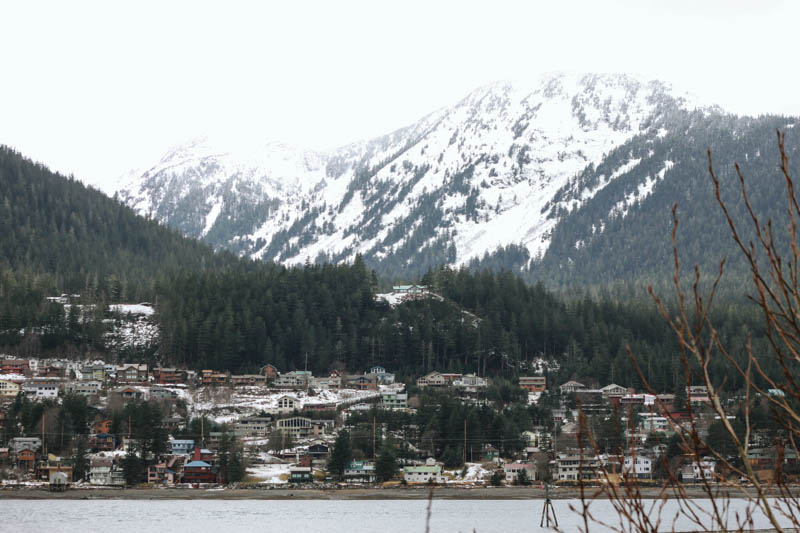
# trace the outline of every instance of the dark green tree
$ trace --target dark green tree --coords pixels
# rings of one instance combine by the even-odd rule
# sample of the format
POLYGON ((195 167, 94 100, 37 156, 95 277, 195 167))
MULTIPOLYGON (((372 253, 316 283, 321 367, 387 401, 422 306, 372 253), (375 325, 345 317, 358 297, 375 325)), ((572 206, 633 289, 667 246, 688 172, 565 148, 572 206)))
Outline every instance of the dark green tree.
POLYGON ((394 454, 388 447, 384 447, 381 451, 376 461, 375 469, 376 471, 376 475, 379 481, 384 482, 393 479, 398 472, 397 462, 394 454))
POLYGON ((352 459, 352 449, 349 434, 347 430, 342 429, 337 436, 330 454, 327 465, 328 473, 340 481, 343 478, 345 469, 352 459))

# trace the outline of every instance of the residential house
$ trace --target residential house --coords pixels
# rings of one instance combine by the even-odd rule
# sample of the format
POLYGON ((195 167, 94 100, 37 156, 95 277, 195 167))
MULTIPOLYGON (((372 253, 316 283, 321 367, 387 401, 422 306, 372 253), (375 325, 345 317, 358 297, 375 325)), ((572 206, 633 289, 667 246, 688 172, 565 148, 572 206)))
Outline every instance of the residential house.
POLYGON ((213 449, 217 449, 225 438, 233 439, 236 435, 230 431, 218 431, 216 432, 208 432, 205 442, 213 449))
POLYGON ((543 448, 551 442, 551 434, 542 426, 538 426, 532 430, 524 431, 521 435, 522 439, 531 447, 543 448))
POLYGON ((153 369, 152 373, 155 383, 162 385, 167 385, 184 384, 186 381, 186 372, 187 371, 175 368, 166 368, 161 367, 153 369))
POLYGON ((408 392, 386 391, 381 392, 381 407, 385 409, 408 409, 408 392))
POLYGON ((443 374, 439 372, 433 371, 424 376, 418 378, 416 382, 418 387, 422 388, 427 387, 443 387, 449 384, 449 383, 443 374))
POLYGON ((600 389, 602 393, 603 398, 608 399, 615 397, 620 397, 624 395, 628 392, 626 388, 615 384, 610 384, 600 389))
POLYGON ((214 473, 210 464, 204 461, 197 460, 193 460, 184 465, 182 479, 183 483, 214 483, 216 480, 216 474, 214 473))
POLYGON ((653 475, 653 459, 647 456, 639 454, 625 456, 622 465, 622 472, 625 476, 640 479, 652 479, 653 475))
POLYGON ((178 398, 178 394, 176 391, 160 386, 151 386, 149 390, 149 399, 172 400, 178 398))
POLYGON ((262 438, 267 436, 268 434, 271 423, 271 418, 267 417, 249 417, 240 419, 235 423, 234 432, 238 438, 247 437, 257 437, 262 438))
POLYGON ((453 387, 457 388, 463 391, 475 393, 488 387, 488 380, 485 378, 477 376, 473 374, 465 374, 456 379, 452 383, 453 387))
POLYGON ((585 453, 574 452, 568 453, 559 453, 556 460, 557 468, 557 480, 574 480, 572 481, 595 479, 598 477, 598 471, 601 465, 600 459, 596 456, 585 453))
POLYGON ((380 366, 375 366, 370 369, 367 375, 371 376, 375 376, 378 384, 385 385, 389 385, 395 383, 395 375, 392 373, 388 373, 384 367, 380 366))
POLYGON ((576 381, 569 381, 559 386, 560 394, 567 394, 574 393, 580 390, 583 390, 587 388, 584 384, 576 381))
POLYGON ((59 394, 59 382, 54 380, 44 379, 38 379, 26 382, 23 386, 23 391, 26 396, 33 397, 38 399, 57 398, 59 394))
POLYGON ((302 404, 297 398, 288 395, 284 395, 279 397, 277 403, 277 407, 272 410, 277 414, 284 414, 291 413, 297 410, 301 410, 302 404))
POLYGON ((315 426, 312 423, 311 418, 295 416, 293 417, 278 419, 275 424, 275 429, 291 436, 295 440, 304 439, 313 435, 315 426))
POLYGON ((28 360, 6 359, 0 361, 0 374, 13 374, 26 375, 30 374, 30 365, 28 360))
POLYGON ((528 480, 533 481, 537 479, 537 469, 535 464, 531 463, 521 463, 518 462, 514 463, 508 463, 503 466, 505 478, 506 483, 513 483, 518 480, 521 472, 524 471, 528 480))
POLYGON ((707 387, 703 385, 697 386, 687 386, 686 388, 687 398, 690 402, 695 403, 706 403, 710 402, 707 387))
POLYGON ((245 374, 241 375, 231 375, 230 379, 232 384, 235 386, 262 386, 266 385, 267 380, 266 376, 258 374, 245 374))
POLYGON ((170 444, 171 453, 174 454, 188 455, 194 452, 195 444, 194 440, 189 440, 171 439, 170 444))
POLYGON ((698 483, 704 481, 710 483, 716 480, 715 472, 716 468, 716 461, 710 457, 705 457, 699 460, 693 458, 684 464, 681 471, 682 481, 685 483, 698 483))
POLYGON ((111 395, 116 396, 123 399, 129 400, 133 400, 140 399, 144 398, 145 394, 143 390, 132 386, 116 388, 111 391, 111 395))
POLYGON ((116 381, 119 383, 145 383, 148 379, 148 368, 147 364, 140 364, 128 363, 116 367, 115 371, 116 381))
POLYGON ((308 388, 313 377, 311 371, 293 371, 278 375, 279 376, 271 382, 273 387, 283 389, 306 389, 308 388))
POLYGON ((101 457, 90 458, 89 475, 89 483, 92 485, 113 485, 112 476, 113 462, 111 458, 101 457))
POLYGON ((21 388, 20 382, 15 381, 6 379, 0 379, 0 398, 6 397, 11 398, 15 397, 19 394, 22 389, 21 388))
POLYGON ((104 381, 106 378, 106 370, 105 365, 101 364, 97 364, 93 365, 86 365, 81 368, 81 378, 84 380, 104 381))
POLYGON ((411 466, 407 466, 403 468, 403 479, 408 483, 441 483, 445 481, 442 471, 442 465, 438 463, 432 458, 427 458, 425 465, 411 466))
POLYGON ((343 387, 346 388, 358 390, 378 390, 378 382, 375 375, 353 375, 344 377, 343 387))
POLYGON ((102 389, 102 383, 99 381, 92 380, 88 381, 80 381, 65 383, 64 388, 66 394, 73 394, 85 396, 92 396, 99 395, 102 389))
POLYGON ((37 454, 35 450, 28 448, 23 448, 16 452, 16 462, 18 467, 26 470, 29 472, 33 472, 35 469, 37 454))
POLYGON ((201 382, 203 386, 222 385, 227 384, 229 375, 227 372, 220 372, 207 369, 201 370, 201 382))
POLYGON ((279 373, 276 367, 271 364, 266 364, 261 370, 264 374, 267 380, 270 381, 278 377, 279 373))
POLYGON ((89 446, 94 452, 111 451, 116 450, 116 440, 113 434, 106 433, 99 433, 89 438, 89 446))
POLYGON ((774 468, 775 456, 773 450, 766 448, 749 448, 747 455, 747 461, 754 470, 763 470, 771 468, 774 468))
POLYGON ((352 461, 345 467, 343 479, 350 482, 361 482, 372 483, 376 481, 375 467, 374 463, 363 461, 352 461))
POLYGON ((63 365, 51 364, 53 365, 48 365, 39 367, 37 371, 37 376, 44 378, 56 378, 60 379, 65 377, 65 369, 63 365))
MULTIPOLYGON (((618 396, 619 405, 625 406, 626 405, 654 405, 656 400, 656 396, 651 394, 633 394, 629 393, 619 397, 618 396)), ((612 398, 613 401, 616 398, 612 398)))
POLYGON ((409 285, 399 285, 393 286, 393 293, 404 295, 423 295, 429 293, 429 288, 425 285, 420 285, 413 284, 409 285))
POLYGON ((544 392, 546 389, 546 376, 520 376, 519 379, 519 386, 529 392, 544 392))
POLYGON ((329 454, 329 447, 325 444, 321 442, 315 442, 308 446, 307 453, 312 459, 322 459, 326 458, 329 454))
POLYGON ((55 464, 41 465, 38 468, 37 477, 42 480, 46 480, 51 484, 53 483, 53 479, 59 472, 66 476, 65 481, 69 483, 73 482, 73 470, 71 466, 64 466, 59 462, 55 464))
POLYGON ((333 390, 341 388, 341 376, 337 374, 338 375, 331 374, 330 376, 324 377, 315 377, 311 378, 310 385, 311 388, 323 390, 333 390))
POLYGON ((314 481, 313 474, 313 468, 310 466, 295 466, 290 468, 288 481, 291 483, 308 483, 314 481))
POLYGON ((168 485, 173 485, 177 479, 176 473, 168 467, 166 463, 162 462, 148 466, 147 475, 147 482, 151 484, 168 485))

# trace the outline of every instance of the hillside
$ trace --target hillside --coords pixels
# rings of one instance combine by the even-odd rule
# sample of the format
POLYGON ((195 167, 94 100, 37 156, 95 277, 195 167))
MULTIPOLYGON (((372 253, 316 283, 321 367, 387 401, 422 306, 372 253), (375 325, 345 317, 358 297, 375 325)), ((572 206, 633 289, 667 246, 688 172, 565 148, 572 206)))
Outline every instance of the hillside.
POLYGON ((66 292, 80 292, 85 288, 105 293, 110 301, 152 298, 151 283, 158 274, 174 270, 193 270, 218 269, 243 263, 230 254, 215 254, 210 247, 137 215, 132 209, 77 181, 54 173, 7 147, 0 147, 0 233, 0 267, 18 274, 47 275, 53 280, 51 289, 66 292))

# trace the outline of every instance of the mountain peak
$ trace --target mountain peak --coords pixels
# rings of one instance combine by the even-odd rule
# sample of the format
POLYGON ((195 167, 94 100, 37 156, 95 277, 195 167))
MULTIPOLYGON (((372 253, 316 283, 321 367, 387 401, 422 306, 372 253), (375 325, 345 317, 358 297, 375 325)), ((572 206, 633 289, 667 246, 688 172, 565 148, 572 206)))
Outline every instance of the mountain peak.
MULTIPOLYGON (((419 268, 440 263, 461 264, 506 245, 519 245, 534 257, 547 251, 553 230, 566 206, 559 204, 558 193, 586 169, 600 165, 606 155, 638 135, 664 135, 666 117, 700 107, 693 98, 662 82, 632 75, 553 72, 529 80, 501 81, 477 89, 454 105, 431 114, 406 128, 372 140, 355 143, 325 154, 283 143, 231 136, 201 136, 168 152, 158 163, 119 191, 123 201, 192 235, 251 256, 286 263, 318 260, 345 261, 361 254, 370 261, 394 263, 398 268, 419 268)), ((580 199, 583 203, 603 187, 588 188, 580 199)))

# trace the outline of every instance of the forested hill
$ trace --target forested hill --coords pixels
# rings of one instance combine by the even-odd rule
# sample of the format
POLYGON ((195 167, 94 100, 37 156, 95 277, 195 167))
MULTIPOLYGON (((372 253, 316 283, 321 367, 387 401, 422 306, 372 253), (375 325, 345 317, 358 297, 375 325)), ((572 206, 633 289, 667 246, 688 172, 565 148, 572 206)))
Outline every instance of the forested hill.
MULTIPOLYGON (((654 387, 670 391, 685 380, 674 336, 650 300, 642 299, 623 303, 586 297, 566 302, 540 285, 529 285, 513 274, 440 269, 429 272, 424 279, 437 296, 392 306, 374 295, 375 277, 358 258, 353 265, 310 265, 299 268, 272 267, 260 272, 200 273, 179 275, 159 285, 159 318, 162 329, 160 356, 167 362, 198 368, 225 368, 235 371, 253 371, 268 362, 282 370, 307 368, 319 376, 336 367, 356 373, 379 363, 406 378, 433 370, 476 373, 509 378, 541 370, 540 363, 546 361, 546 371, 557 383, 575 377, 605 385, 613 381, 624 386, 639 386, 639 378, 625 351, 629 344, 654 387)), ((715 316, 722 338, 732 341, 732 356, 741 358, 748 333, 753 333, 754 350, 767 347, 762 334, 750 326, 757 323, 755 309, 736 306, 722 309, 715 316)), ((738 384, 738 376, 719 373, 734 389, 738 384)))
POLYGON ((104 295, 108 301, 153 299, 151 287, 154 278, 161 273, 176 270, 216 270, 235 265, 242 267, 246 262, 226 253, 216 254, 207 246, 137 215, 129 208, 99 192, 73 179, 54 173, 7 147, 0 147, 0 271, 4 270, 1 283, 33 281, 43 290, 81 293, 87 290, 104 295))
POLYGON ((558 192, 550 209, 552 217, 560 210, 549 249, 530 271, 530 279, 542 279, 555 285, 604 285, 618 281, 658 283, 672 275, 671 208, 677 203, 679 253, 686 269, 698 263, 704 272, 716 273, 720 260, 726 257, 730 280, 749 279, 747 266, 733 241, 722 211, 714 198, 714 186, 708 172, 707 148, 711 150, 715 169, 721 185, 720 192, 745 242, 755 238, 734 167, 737 162, 743 172, 751 206, 764 225, 770 219, 780 240, 786 245, 788 219, 786 213, 786 182, 780 171, 780 158, 776 130, 785 131, 790 170, 794 178, 800 177, 800 133, 793 127, 797 119, 773 116, 755 118, 726 115, 705 115, 699 111, 692 114, 682 114, 668 132, 633 139, 607 155, 602 165, 588 167, 558 192), (620 168, 626 170, 609 183, 605 176, 620 168), (597 190, 590 201, 581 201, 586 190, 597 190))

